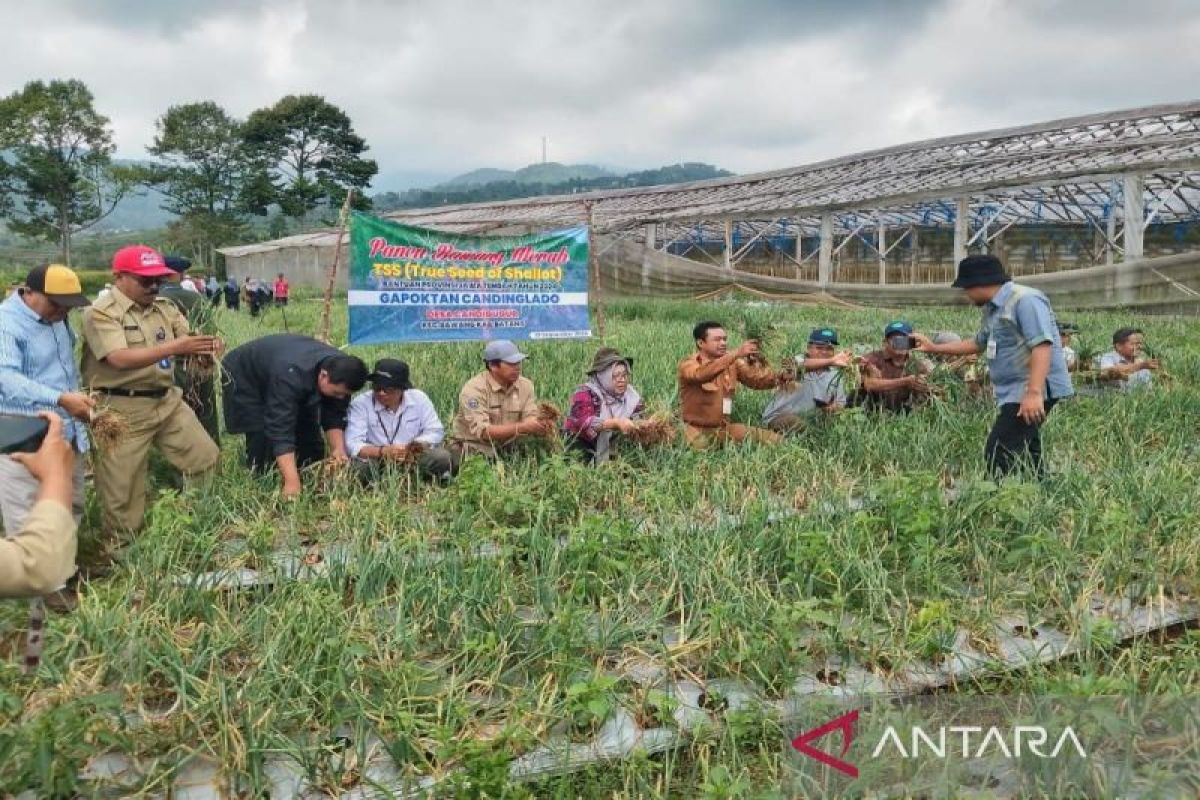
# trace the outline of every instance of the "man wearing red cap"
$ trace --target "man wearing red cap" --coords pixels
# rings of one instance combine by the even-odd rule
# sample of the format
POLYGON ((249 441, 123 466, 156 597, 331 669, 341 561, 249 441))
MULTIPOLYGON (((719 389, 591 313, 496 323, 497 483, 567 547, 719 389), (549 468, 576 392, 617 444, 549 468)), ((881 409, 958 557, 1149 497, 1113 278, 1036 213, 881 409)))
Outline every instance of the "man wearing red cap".
POLYGON ((219 355, 223 345, 215 336, 188 336, 188 323, 172 302, 157 295, 165 278, 173 274, 158 251, 140 244, 119 249, 113 258, 114 285, 109 295, 96 301, 84 318, 82 371, 85 384, 99 394, 102 403, 128 421, 128 433, 115 443, 99 449, 95 465, 96 486, 110 533, 134 532, 141 527, 145 509, 146 479, 150 447, 156 444, 167 459, 187 477, 203 476, 216 468, 220 449, 204 430, 194 412, 182 401, 182 391, 173 384, 173 358, 188 355, 219 355))

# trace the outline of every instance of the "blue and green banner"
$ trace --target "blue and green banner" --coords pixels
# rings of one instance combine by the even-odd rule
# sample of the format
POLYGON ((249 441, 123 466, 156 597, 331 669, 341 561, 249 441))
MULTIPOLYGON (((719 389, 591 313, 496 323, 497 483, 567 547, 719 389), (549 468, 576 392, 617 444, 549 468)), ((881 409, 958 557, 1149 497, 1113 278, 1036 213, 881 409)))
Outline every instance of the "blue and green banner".
POLYGON ((349 338, 351 345, 406 341, 451 341, 501 339, 585 338, 591 335, 588 310, 588 229, 582 226, 523 236, 480 236, 460 235, 405 225, 357 212, 351 218, 349 302, 349 338))

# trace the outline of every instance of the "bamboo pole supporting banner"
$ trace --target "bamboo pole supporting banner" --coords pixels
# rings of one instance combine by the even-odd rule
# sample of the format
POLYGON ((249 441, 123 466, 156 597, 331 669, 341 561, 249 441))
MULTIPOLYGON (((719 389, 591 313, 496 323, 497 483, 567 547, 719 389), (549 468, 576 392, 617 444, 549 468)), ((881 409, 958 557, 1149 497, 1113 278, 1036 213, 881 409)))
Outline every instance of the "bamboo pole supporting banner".
POLYGON ((339 229, 332 262, 327 276, 319 334, 318 338, 325 343, 330 344, 329 336, 332 299, 344 237, 349 218, 350 207, 354 190, 350 188, 347 192, 339 217, 339 229))
POLYGON ((585 203, 588 233, 588 268, 589 282, 593 296, 596 321, 596 328, 600 339, 603 343, 605 337, 605 322, 602 291, 602 282, 599 270, 599 261, 596 246, 594 211, 593 202, 585 203))

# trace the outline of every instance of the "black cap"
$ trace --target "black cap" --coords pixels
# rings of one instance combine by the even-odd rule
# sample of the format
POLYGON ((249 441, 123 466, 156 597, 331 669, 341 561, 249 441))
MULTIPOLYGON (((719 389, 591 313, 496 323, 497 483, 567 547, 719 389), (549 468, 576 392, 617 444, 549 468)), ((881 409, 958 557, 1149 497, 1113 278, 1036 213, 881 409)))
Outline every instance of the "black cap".
POLYGON ((167 268, 177 273, 182 273, 191 267, 192 262, 188 259, 184 257, 176 255, 164 255, 164 262, 167 268))
POLYGON ((955 288, 963 289, 981 286, 999 286, 1012 280, 1005 272, 1002 264, 998 258, 992 255, 971 255, 959 261, 957 278, 951 285, 955 288))
POLYGON ((372 382, 375 388, 398 388, 406 390, 411 388, 409 377, 409 366, 401 360, 384 358, 377 361, 373 372, 368 375, 368 379, 372 382))

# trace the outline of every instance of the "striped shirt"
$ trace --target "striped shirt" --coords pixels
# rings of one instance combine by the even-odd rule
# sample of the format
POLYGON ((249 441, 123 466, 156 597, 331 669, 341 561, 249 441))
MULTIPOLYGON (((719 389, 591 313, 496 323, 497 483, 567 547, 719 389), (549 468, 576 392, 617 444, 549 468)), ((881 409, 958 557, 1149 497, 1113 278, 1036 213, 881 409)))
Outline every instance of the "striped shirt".
POLYGON ((46 410, 57 412, 64 419, 64 438, 72 441, 80 453, 88 450, 88 440, 84 425, 72 418, 58 404, 58 398, 63 393, 79 391, 80 383, 79 373, 74 361, 75 335, 66 322, 47 323, 27 305, 19 293, 15 293, 0 304, 0 413, 30 415, 46 410))

